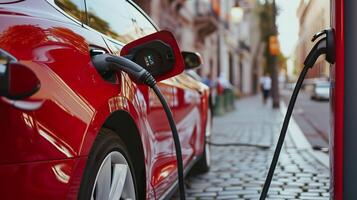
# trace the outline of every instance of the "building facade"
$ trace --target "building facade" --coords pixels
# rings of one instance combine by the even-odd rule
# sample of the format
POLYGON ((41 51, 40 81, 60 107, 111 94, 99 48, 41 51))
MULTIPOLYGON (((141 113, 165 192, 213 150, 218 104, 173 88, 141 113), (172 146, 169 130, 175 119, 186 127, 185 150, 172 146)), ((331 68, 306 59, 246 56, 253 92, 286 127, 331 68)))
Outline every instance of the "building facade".
MULTIPOLYGON (((319 32, 324 29, 330 27, 330 1, 326 0, 301 0, 299 7, 297 11, 297 16, 299 19, 299 39, 296 52, 296 60, 298 71, 303 67, 303 62, 307 55, 310 51, 314 44, 311 41, 311 39, 315 33, 319 32)), ((328 63, 324 62, 323 58, 319 58, 315 65, 315 67, 310 70, 306 78, 314 79, 312 78, 327 78, 329 75, 329 70, 328 63)))
POLYGON ((199 52, 202 56, 204 61, 204 66, 197 70, 202 77, 206 77, 214 81, 222 78, 228 80, 232 84, 233 88, 244 94, 251 94, 256 90, 259 70, 255 61, 259 46, 259 31, 257 19, 253 11, 255 0, 134 0, 154 21, 160 28, 173 32, 177 39, 182 50, 193 51, 199 52), (238 22, 232 18, 231 13, 233 7, 238 7, 242 8, 242 17, 238 22))

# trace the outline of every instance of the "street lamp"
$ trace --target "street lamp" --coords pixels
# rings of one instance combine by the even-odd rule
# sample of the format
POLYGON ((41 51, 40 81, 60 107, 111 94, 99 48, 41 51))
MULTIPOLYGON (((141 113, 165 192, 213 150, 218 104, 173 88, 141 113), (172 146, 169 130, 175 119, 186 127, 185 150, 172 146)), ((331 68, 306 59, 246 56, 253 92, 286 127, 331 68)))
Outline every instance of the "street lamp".
POLYGON ((231 19, 233 23, 237 23, 237 24, 241 22, 243 19, 244 12, 243 8, 242 8, 238 6, 234 6, 236 7, 232 7, 230 11, 231 19))

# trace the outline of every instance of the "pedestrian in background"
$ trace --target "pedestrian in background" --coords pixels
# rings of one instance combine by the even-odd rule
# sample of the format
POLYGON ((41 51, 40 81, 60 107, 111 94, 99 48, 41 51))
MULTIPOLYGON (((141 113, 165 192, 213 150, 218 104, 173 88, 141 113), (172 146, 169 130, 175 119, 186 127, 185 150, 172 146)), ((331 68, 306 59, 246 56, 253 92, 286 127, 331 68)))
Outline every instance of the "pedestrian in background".
POLYGON ((269 74, 267 72, 265 75, 260 78, 260 84, 263 97, 263 104, 265 105, 269 96, 271 88, 272 81, 269 74))

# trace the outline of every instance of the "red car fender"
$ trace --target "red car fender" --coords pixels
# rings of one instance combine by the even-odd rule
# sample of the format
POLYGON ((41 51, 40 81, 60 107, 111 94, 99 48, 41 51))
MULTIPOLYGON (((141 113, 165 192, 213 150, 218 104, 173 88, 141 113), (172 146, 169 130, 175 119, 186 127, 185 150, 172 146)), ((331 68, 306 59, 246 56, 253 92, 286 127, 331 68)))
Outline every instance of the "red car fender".
MULTIPOLYGON (((146 171, 151 168, 151 159, 153 155, 150 149, 152 149, 152 141, 151 143, 150 138, 151 133, 146 129, 145 120, 147 120, 146 113, 146 109, 145 111, 147 101, 140 97, 141 91, 137 88, 136 84, 131 81, 128 77, 122 75, 122 81, 120 85, 120 90, 119 95, 109 98, 104 101, 96 108, 96 112, 92 120, 87 129, 86 133, 83 134, 83 138, 79 154, 81 156, 88 156, 90 152, 92 146, 95 140, 101 129, 108 120, 113 116, 119 112, 125 112, 134 122, 139 135, 140 140, 139 142, 142 147, 144 159, 144 170, 146 171)), ((153 196, 154 191, 150 183, 151 174, 145 172, 146 176, 146 190, 147 196, 153 196)), ((79 173, 84 170, 86 162, 80 162, 76 168, 79 173)), ((80 174, 74 172, 74 179, 80 174)), ((135 133, 117 133, 120 134, 137 134, 135 133)), ((71 187, 78 187, 75 182, 71 187)), ((130 147, 130 144, 127 145, 130 147)))

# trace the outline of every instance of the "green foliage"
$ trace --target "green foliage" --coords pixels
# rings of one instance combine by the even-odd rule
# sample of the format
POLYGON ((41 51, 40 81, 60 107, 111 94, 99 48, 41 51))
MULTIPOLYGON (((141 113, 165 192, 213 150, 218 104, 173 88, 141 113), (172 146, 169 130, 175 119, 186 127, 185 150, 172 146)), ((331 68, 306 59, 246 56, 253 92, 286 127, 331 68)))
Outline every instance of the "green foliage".
POLYGON ((275 27, 275 17, 273 13, 273 5, 270 3, 266 2, 265 4, 260 4, 258 9, 260 21, 261 39, 265 41, 268 41, 270 36, 276 34, 275 27))
POLYGON ((263 41, 266 45, 265 44, 266 47, 264 51, 264 56, 266 60, 266 66, 264 66, 264 72, 267 73, 272 73, 273 67, 275 63, 275 60, 276 56, 272 56, 269 51, 269 40, 270 36, 272 36, 277 35, 276 24, 275 25, 276 13, 275 5, 274 1, 270 1, 266 0, 265 1, 264 3, 258 3, 258 12, 260 23, 261 41, 263 41))
POLYGON ((278 56, 278 63, 280 68, 278 69, 283 70, 281 69, 287 70, 287 62, 286 64, 287 60, 287 56, 286 58, 281 52, 278 56))
POLYGON ((72 0, 57 0, 55 1, 57 5, 58 6, 64 10, 68 13, 75 18, 80 19, 81 19, 82 16, 84 16, 84 11, 80 10, 77 6, 77 5, 72 2, 72 0))

